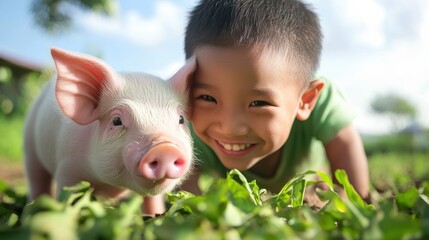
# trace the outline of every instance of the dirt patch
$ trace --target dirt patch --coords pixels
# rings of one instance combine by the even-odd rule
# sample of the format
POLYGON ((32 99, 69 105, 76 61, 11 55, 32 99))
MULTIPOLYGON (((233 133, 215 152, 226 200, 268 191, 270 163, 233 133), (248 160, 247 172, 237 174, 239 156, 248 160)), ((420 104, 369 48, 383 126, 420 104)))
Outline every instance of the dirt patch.
POLYGON ((0 179, 11 185, 13 185, 24 182, 25 181, 25 177, 24 168, 21 164, 13 163, 8 163, 0 162, 0 179))

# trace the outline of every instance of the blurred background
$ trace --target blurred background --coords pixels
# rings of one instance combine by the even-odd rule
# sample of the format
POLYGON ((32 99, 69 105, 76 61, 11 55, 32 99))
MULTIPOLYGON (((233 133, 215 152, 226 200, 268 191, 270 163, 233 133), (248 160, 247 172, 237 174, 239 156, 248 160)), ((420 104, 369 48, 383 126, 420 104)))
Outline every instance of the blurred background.
MULTIPOLYGON (((357 117, 354 123, 363 137, 366 151, 369 158, 372 182, 379 189, 417 183, 429 177, 429 110, 429 73, 429 2, 425 0, 360 0, 306 0, 319 15, 324 33, 324 47, 319 74, 332 80, 338 85, 357 112, 357 117)), ((53 63, 49 49, 54 46, 100 57, 118 71, 144 71, 168 78, 184 63, 183 34, 189 12, 197 2, 196 0, 148 0, 144 1, 128 0, 119 1, 113 0, 22 0, 18 1, 0 1, 0 177, 14 181, 22 176, 22 129, 23 119, 30 104, 44 82, 53 76, 53 63)))

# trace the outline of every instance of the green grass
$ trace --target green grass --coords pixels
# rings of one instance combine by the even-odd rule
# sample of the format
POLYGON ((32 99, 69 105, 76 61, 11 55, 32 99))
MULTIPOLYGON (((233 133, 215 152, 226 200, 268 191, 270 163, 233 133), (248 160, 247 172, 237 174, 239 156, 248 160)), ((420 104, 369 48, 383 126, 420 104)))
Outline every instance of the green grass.
POLYGON ((5 162, 17 162, 22 160, 22 142, 23 124, 24 120, 22 116, 7 118, 0 116, 0 131, 1 135, 0 142, 0 161, 5 162))
POLYGON ((0 181, 0 239, 221 239, 405 239, 429 239, 428 225, 429 219, 429 182, 418 188, 411 187, 395 196, 382 197, 373 204, 367 204, 361 199, 348 180, 346 173, 342 169, 335 172, 336 178, 345 190, 348 200, 342 199, 334 190, 331 178, 323 173, 311 171, 297 175, 287 183, 279 193, 268 195, 253 181, 249 182, 238 170, 231 170, 225 179, 210 181, 211 185, 199 197, 185 191, 168 194, 169 208, 165 213, 154 218, 143 217, 141 213, 142 196, 134 194, 118 204, 113 204, 105 199, 97 199, 89 183, 83 182, 74 186, 64 188, 56 199, 43 195, 30 204, 26 204, 25 195, 20 194, 0 181), (318 174, 329 187, 327 191, 318 191, 319 196, 326 201, 326 205, 317 211, 308 207, 305 203, 304 198, 306 187, 316 183, 305 180, 305 175, 318 174))
POLYGON ((424 180, 429 180, 429 153, 423 153, 405 154, 407 153, 393 153, 375 154, 368 159, 369 163, 370 180, 373 186, 380 191, 386 191, 390 189, 396 192, 407 188, 414 185, 417 185, 424 180))

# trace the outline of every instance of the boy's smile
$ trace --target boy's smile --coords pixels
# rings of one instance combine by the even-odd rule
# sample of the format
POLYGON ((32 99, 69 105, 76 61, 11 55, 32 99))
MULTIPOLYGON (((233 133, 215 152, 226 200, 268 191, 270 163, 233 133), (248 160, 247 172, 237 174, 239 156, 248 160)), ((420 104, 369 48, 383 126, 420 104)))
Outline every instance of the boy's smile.
POLYGON ((218 142, 225 150, 230 151, 237 152, 241 152, 246 149, 247 149, 253 145, 248 143, 244 144, 232 144, 220 142, 218 142))
POLYGON ((261 175, 272 175, 278 163, 281 146, 286 142, 299 107, 302 88, 302 83, 288 65, 284 57, 258 53, 254 48, 228 48, 209 45, 203 45, 195 50, 198 66, 191 88, 191 118, 195 132, 204 142, 210 146, 225 166, 231 169, 235 168, 243 171, 249 169, 261 175), (257 165, 260 160, 264 161, 257 165))
POLYGON ((234 156, 242 156, 250 152, 255 145, 254 144, 246 143, 226 143, 218 141, 216 141, 217 144, 220 149, 224 154, 234 156))

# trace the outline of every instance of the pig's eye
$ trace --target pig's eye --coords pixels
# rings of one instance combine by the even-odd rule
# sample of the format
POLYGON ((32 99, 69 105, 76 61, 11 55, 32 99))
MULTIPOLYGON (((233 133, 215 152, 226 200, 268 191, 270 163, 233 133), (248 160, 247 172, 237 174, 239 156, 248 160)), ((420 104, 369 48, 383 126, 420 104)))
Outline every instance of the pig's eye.
POLYGON ((184 124, 185 122, 185 120, 183 116, 181 115, 180 114, 179 120, 179 124, 184 124))
POLYGON ((121 118, 119 117, 114 117, 112 121, 112 124, 115 126, 121 126, 122 124, 121 118))

